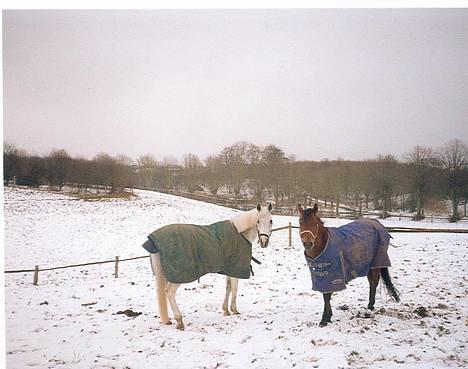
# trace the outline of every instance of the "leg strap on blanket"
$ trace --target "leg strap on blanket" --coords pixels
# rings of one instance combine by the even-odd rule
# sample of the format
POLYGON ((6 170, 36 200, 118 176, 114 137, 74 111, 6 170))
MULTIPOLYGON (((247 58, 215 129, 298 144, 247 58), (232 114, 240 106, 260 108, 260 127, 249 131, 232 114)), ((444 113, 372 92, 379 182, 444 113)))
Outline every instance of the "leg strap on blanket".
POLYGON ((259 260, 252 256, 251 259, 251 260, 260 265, 261 263, 259 260))
MULTIPOLYGON (((252 256, 251 259, 251 260, 260 265, 262 263, 259 260, 252 256)), ((254 276, 254 272, 251 264, 250 267, 250 271, 252 276, 254 276)))

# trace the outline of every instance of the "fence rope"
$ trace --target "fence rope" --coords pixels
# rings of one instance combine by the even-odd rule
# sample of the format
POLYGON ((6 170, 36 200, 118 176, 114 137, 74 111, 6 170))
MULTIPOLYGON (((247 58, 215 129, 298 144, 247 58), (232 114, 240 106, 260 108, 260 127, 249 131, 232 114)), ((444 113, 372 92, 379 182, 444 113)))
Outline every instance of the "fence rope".
MULTIPOLYGON (((93 262, 77 264, 62 266, 46 268, 40 268, 39 271, 50 271, 54 270, 70 268, 77 267, 92 265, 111 263, 116 263, 115 258, 114 260, 110 260, 93 262)), ((35 269, 24 269, 22 270, 5 270, 4 273, 23 273, 34 272, 37 270, 35 269)), ((140 256, 131 258, 119 259, 119 262, 128 261, 146 258, 149 258, 149 255, 144 256, 140 256)))
MULTIPOLYGON (((35 273, 35 280, 37 283, 37 274, 41 271, 49 271, 63 269, 86 266, 103 264, 114 263, 116 267, 115 272, 115 276, 117 279, 118 271, 117 267, 119 262, 131 261, 141 259, 148 258, 151 256, 147 255, 145 256, 140 256, 121 259, 117 256, 113 260, 109 260, 92 262, 76 264, 45 268, 40 268, 37 266, 33 269, 9 270, 4 271, 5 274, 20 273, 35 273)), ((398 233, 464 233, 468 234, 468 229, 454 228, 416 228, 394 227, 385 227, 391 233, 395 232, 398 233)), ((292 235, 291 230, 300 228, 299 227, 290 223, 286 226, 272 229, 273 232, 289 229, 288 239, 289 237, 289 246, 292 246, 292 235)))

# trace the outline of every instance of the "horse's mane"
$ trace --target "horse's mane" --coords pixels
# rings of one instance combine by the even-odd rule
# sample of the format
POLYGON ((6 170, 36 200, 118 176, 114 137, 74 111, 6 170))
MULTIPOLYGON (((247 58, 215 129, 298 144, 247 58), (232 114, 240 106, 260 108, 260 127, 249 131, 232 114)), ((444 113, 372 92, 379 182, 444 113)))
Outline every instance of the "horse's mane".
POLYGON ((237 229, 239 233, 240 233, 244 232, 252 227, 256 222, 256 215, 257 211, 256 209, 252 209, 252 210, 244 212, 241 213, 232 218, 231 221, 237 229))
MULTIPOLYGON (((314 209, 310 208, 308 208, 304 210, 303 214, 303 218, 306 222, 314 215, 316 215, 316 213, 314 213, 314 209)), ((317 218, 321 224, 322 225, 324 224, 322 220, 317 216, 317 218)))

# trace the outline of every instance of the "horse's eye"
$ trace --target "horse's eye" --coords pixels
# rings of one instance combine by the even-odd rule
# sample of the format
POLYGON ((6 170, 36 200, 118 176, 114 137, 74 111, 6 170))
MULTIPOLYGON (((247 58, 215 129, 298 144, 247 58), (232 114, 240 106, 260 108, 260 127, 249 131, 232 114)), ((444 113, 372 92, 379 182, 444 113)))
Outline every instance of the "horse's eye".
POLYGON ((260 224, 260 220, 257 220, 257 224, 260 224))
POLYGON ((274 221, 270 220, 270 224, 273 224, 273 222, 274 221))

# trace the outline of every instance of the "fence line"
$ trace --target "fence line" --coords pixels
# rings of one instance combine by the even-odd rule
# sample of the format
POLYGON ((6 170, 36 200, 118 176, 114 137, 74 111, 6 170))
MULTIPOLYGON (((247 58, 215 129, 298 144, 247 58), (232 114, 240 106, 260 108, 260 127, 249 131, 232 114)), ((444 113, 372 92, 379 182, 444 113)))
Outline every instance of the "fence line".
MULTIPOLYGON (((115 263, 115 260, 105 260, 107 261, 102 261, 85 263, 62 266, 48 268, 40 269, 40 271, 49 271, 63 269, 75 267, 87 266, 88 265, 93 265, 109 263, 115 263)), ((36 270, 34 269, 25 269, 21 270, 7 270, 3 272, 7 274, 12 273, 22 273, 33 272, 36 270)), ((123 259, 119 259, 119 262, 127 261, 145 258, 147 258, 150 256, 138 256, 140 257, 135 257, 123 259)))
MULTIPOLYGON (((165 188, 145 187, 136 186, 132 189, 137 189, 163 193, 185 198, 201 201, 239 210, 246 210, 255 206, 257 202, 255 199, 250 199, 240 198, 236 199, 228 197, 216 196, 198 193, 165 188)), ((382 211, 365 209, 345 205, 341 204, 337 212, 335 206, 323 206, 324 201, 320 200, 322 203, 322 209, 318 212, 322 217, 337 218, 344 218, 355 219, 365 217, 378 217, 382 216, 382 211)), ((280 215, 296 215, 296 210, 295 206, 275 206, 275 214, 280 215)), ((435 220, 448 220, 451 216, 444 216, 432 213, 425 216, 425 219, 430 219, 431 223, 435 220)), ((389 212, 387 217, 398 217, 400 221, 402 218, 415 219, 414 215, 393 212, 389 212)), ((462 220, 466 221, 468 219, 464 218, 462 220)))
POLYGON ((206 195, 207 194, 193 193, 183 191, 171 189, 158 188, 148 187, 133 187, 133 189, 137 189, 162 193, 204 202, 215 204, 221 206, 232 208, 238 210, 245 210, 248 208, 255 206, 251 200, 247 200, 242 198, 237 199, 206 195))
POLYGON ((93 265, 98 265, 110 263, 114 263, 114 277, 118 279, 118 270, 119 262, 130 261, 140 259, 149 258, 149 255, 141 256, 121 259, 117 255, 114 260, 110 260, 93 262, 76 264, 55 267, 45 268, 41 269, 37 264, 34 269, 12 270, 5 270, 4 272, 5 274, 22 273, 27 273, 34 272, 33 279, 33 284, 36 285, 38 284, 38 276, 40 271, 49 271, 63 269, 79 267, 93 265))
POLYGON ((468 229, 454 228, 415 228, 395 227, 386 227, 388 231, 388 232, 393 233, 468 233, 468 229))
MULTIPOLYGON (((48 271, 71 268, 93 265, 97 265, 110 263, 114 263, 114 277, 118 279, 118 268, 120 262, 129 261, 140 259, 149 258, 149 254, 145 256, 131 257, 122 259, 118 256, 113 260, 98 261, 94 262, 75 264, 41 269, 37 264, 34 269, 10 270, 5 270, 4 274, 21 273, 28 273, 33 272, 33 285, 38 285, 39 271, 48 271)), ((416 228, 394 227, 385 227, 391 233, 395 232, 398 233, 464 233, 468 234, 468 229, 446 228, 416 228)), ((300 226, 292 225, 290 221, 287 226, 272 229, 272 232, 274 232, 288 229, 288 244, 290 248, 292 245, 292 229, 298 229, 300 226)))

